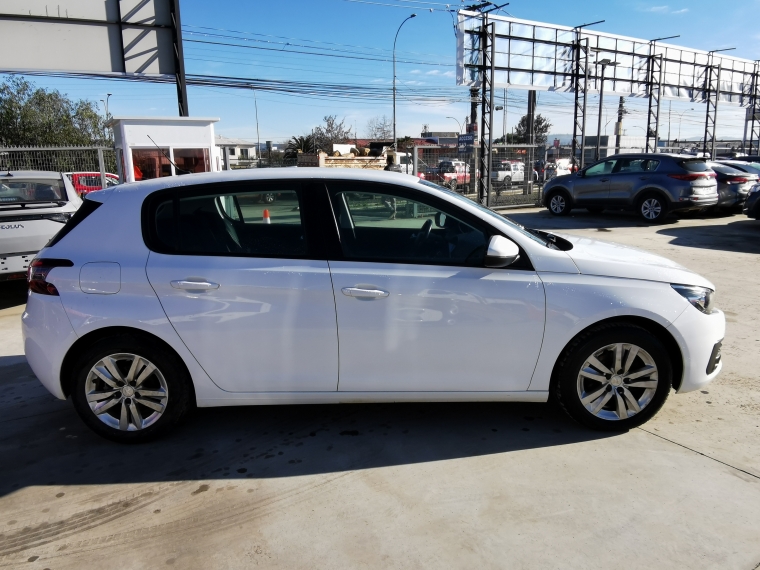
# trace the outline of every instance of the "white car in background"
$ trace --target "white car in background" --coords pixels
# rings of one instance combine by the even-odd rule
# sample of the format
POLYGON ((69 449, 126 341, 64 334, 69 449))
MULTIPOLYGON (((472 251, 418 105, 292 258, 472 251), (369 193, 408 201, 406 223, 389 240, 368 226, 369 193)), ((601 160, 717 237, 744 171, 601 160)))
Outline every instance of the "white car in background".
POLYGON ((626 430, 644 423, 660 409, 672 389, 682 393, 702 388, 720 372, 725 318, 714 306, 714 287, 708 280, 667 259, 620 245, 527 229, 461 196, 417 177, 359 170, 301 168, 248 170, 190 175, 127 184, 88 195, 76 216, 35 259, 30 270, 30 295, 21 321, 27 359, 42 384, 57 398, 70 398, 83 421, 99 435, 120 442, 145 441, 172 427, 192 406, 421 401, 542 401, 555 397, 573 419, 597 430, 626 430), (262 194, 277 193, 276 203, 261 202, 262 194))
POLYGON ((64 225, 78 209, 82 202, 69 179, 63 173, 43 171, 0 171, 0 281, 25 278, 28 265, 33 258, 64 225))

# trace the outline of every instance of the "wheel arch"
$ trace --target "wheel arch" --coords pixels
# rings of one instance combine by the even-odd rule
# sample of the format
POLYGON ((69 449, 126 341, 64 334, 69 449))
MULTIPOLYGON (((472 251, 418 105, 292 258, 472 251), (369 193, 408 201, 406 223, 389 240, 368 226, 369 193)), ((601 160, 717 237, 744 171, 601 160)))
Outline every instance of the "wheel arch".
POLYGON ((554 364, 551 376, 550 391, 554 394, 558 375, 559 364, 563 359, 568 348, 580 336, 595 328, 605 325, 628 324, 636 325, 648 331, 662 343, 671 358, 671 363, 673 367, 673 388, 677 391, 680 387, 683 379, 684 367, 682 352, 676 340, 664 326, 648 318, 636 316, 616 316, 593 323, 580 331, 568 341, 559 354, 554 364))
POLYGON ((633 204, 638 208, 639 205, 644 198, 649 195, 656 195, 665 201, 668 207, 674 202, 672 198, 669 193, 661 188, 652 186, 648 186, 642 189, 634 196, 633 204))
POLYGON ((574 205, 574 201, 570 190, 563 186, 555 186, 543 192, 543 198, 544 206, 547 206, 546 202, 546 198, 552 195, 552 193, 560 192, 564 194, 566 198, 571 205, 574 205))
POLYGON ((105 339, 119 337, 132 337, 158 346, 175 356, 187 375, 191 380, 190 385, 191 395, 190 402, 196 402, 195 387, 189 370, 183 359, 172 346, 159 337, 143 330, 124 326, 114 326, 97 329, 88 333, 81 337, 70 347, 63 360, 60 372, 61 389, 66 397, 70 396, 72 387, 74 366, 81 355, 94 344, 105 339))

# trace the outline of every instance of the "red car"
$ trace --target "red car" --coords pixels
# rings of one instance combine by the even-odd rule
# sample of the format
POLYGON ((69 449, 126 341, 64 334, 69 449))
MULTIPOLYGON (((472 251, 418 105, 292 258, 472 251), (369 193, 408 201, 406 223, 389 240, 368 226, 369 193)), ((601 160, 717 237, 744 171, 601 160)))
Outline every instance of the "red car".
MULTIPOLYGON (((82 196, 90 192, 102 189, 101 176, 99 172, 74 172, 66 174, 71 181, 77 193, 82 196)), ((106 173, 106 187, 110 187, 119 184, 118 176, 110 173, 106 173)))

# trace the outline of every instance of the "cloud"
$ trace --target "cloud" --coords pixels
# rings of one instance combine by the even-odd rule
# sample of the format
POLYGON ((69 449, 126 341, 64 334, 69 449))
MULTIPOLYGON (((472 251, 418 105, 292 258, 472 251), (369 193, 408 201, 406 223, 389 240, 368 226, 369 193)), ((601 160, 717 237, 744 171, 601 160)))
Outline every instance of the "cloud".
POLYGON ((453 71, 447 71, 442 74, 445 77, 453 77, 455 76, 455 72, 453 71))
POLYGON ((409 71, 410 74, 420 74, 422 70, 416 69, 409 71))
POLYGON ((426 72, 426 75, 439 75, 441 72, 438 70, 433 70, 426 72))
POLYGON ((687 13, 689 10, 688 8, 684 8, 676 10, 671 8, 669 5, 662 5, 658 6, 654 6, 644 7, 639 8, 639 11, 651 13, 662 14, 670 14, 675 15, 687 13))

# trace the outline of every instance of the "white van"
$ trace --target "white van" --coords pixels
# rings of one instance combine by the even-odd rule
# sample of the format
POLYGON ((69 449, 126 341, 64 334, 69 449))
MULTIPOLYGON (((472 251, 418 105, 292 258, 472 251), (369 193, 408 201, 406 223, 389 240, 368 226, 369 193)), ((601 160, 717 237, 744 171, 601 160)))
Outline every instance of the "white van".
POLYGON ((0 171, 0 281, 25 278, 28 265, 34 257, 66 223, 82 203, 71 182, 63 173, 43 171, 0 171))

